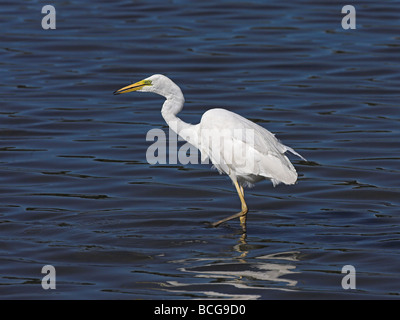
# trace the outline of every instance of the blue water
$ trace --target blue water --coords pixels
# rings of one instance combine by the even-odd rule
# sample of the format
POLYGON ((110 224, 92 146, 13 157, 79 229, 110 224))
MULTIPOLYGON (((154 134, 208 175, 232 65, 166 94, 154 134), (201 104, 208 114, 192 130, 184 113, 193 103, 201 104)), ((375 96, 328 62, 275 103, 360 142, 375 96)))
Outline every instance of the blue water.
POLYGON ((400 5, 398 1, 359 1, 352 3, 356 9, 356 29, 344 30, 341 26, 343 3, 338 1, 217 1, 100 1, 88 4, 77 1, 55 1, 56 30, 43 30, 41 26, 43 1, 8 1, 0 3, 1 46, 0 171, 0 299, 229 299, 398 298, 400 293, 400 187, 400 117, 399 113, 400 63, 400 5), (187 101, 180 117, 187 122, 197 123, 206 109, 221 107, 238 113, 269 129, 283 142, 302 154, 309 162, 291 158, 299 174, 297 185, 273 187, 267 180, 244 192, 249 209, 246 235, 237 220, 211 229, 208 224, 239 211, 240 202, 229 178, 220 175, 208 165, 149 165, 145 153, 153 141, 146 141, 146 133, 154 127, 169 131, 159 111, 164 100, 156 95, 135 93, 113 96, 113 91, 155 73, 166 74, 181 87, 187 101), (53 265, 56 270, 56 289, 43 290, 41 283, 43 265, 53 265), (351 264, 356 270, 356 289, 342 289, 342 268, 351 264))

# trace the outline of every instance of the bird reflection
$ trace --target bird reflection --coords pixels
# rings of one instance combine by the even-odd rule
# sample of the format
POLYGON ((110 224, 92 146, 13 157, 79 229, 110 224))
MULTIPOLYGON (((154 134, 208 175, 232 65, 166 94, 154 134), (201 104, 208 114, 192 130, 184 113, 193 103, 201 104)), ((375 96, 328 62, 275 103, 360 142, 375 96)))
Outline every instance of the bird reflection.
MULTIPOLYGON (((300 272, 296 271, 296 261, 299 261, 300 252, 296 251, 292 251, 269 253, 262 255, 250 257, 253 245, 248 243, 247 237, 244 233, 239 236, 237 243, 231 248, 239 254, 237 257, 212 259, 208 258, 173 261, 185 266, 178 268, 180 272, 193 274, 194 278, 209 279, 207 282, 202 281, 186 283, 175 281, 169 281, 163 285, 164 290, 194 295, 201 297, 232 299, 256 299, 261 297, 260 290, 271 290, 293 291, 298 283, 289 276, 300 272), (235 293, 232 293, 231 286, 235 287, 235 293)), ((260 249, 259 245, 256 246, 260 249)))
POLYGON ((248 253, 247 246, 247 233, 241 233, 240 237, 239 238, 238 244, 237 244, 232 248, 239 253, 240 253, 240 255, 237 259, 241 262, 246 263, 246 260, 243 259, 246 258, 246 257, 248 253))

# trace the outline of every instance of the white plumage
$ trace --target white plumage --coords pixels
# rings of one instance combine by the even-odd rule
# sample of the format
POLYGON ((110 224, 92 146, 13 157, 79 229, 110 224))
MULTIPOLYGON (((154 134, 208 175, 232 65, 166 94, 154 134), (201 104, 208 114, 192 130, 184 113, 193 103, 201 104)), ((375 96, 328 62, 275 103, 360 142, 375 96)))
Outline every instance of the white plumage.
POLYGON ((237 178, 240 185, 251 185, 263 179, 270 179, 274 185, 281 183, 290 184, 294 184, 297 179, 297 174, 294 167, 284 153, 289 151, 302 158, 301 156, 292 149, 280 143, 273 134, 264 128, 245 118, 237 114, 224 109, 212 109, 205 112, 198 127, 201 142, 199 146, 200 151, 210 157, 213 164, 219 171, 228 174, 233 180, 237 178), (220 144, 224 148, 215 150, 211 148, 206 148, 210 145, 202 141, 207 138, 207 134, 202 134, 206 130, 221 134, 214 139, 221 139, 220 144), (220 162, 212 156, 216 151, 220 156, 220 162), (226 148, 229 152, 224 152, 226 148))

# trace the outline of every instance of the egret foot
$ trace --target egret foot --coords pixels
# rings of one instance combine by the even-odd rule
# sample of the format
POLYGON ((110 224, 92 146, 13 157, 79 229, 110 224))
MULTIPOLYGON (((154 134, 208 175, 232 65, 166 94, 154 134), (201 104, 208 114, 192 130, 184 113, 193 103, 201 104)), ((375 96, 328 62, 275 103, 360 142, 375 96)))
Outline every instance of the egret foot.
POLYGON ((240 223, 242 227, 243 232, 246 233, 247 228, 246 228, 247 212, 246 210, 246 214, 245 212, 242 216, 240 216, 239 220, 240 218, 240 223))
POLYGON ((240 218, 241 225, 244 233, 246 232, 246 221, 248 209, 246 203, 244 199, 244 192, 243 187, 238 184, 237 180, 234 180, 234 184, 236 188, 238 194, 241 201, 241 205, 242 209, 240 212, 219 221, 211 224, 214 227, 216 227, 222 223, 236 218, 240 218))
POLYGON ((235 214, 226 218, 222 219, 217 222, 210 224, 214 227, 216 227, 225 222, 236 218, 240 218, 241 223, 243 226, 242 219, 244 216, 244 224, 246 220, 246 218, 245 218, 248 211, 246 207, 246 211, 242 211, 235 214))

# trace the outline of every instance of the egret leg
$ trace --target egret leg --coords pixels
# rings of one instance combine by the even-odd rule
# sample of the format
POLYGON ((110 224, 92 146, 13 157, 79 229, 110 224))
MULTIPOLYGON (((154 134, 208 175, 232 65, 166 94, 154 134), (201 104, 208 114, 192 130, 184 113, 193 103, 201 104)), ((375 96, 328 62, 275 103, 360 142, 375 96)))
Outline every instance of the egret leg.
POLYGON ((244 190, 242 186, 240 186, 240 190, 242 195, 241 200, 242 208, 242 212, 246 212, 239 218, 244 232, 245 230, 246 232, 246 225, 247 215, 248 209, 244 199, 244 190))
POLYGON ((242 209, 241 211, 233 215, 218 221, 219 222, 212 223, 212 227, 216 227, 222 223, 236 218, 240 218, 241 225, 244 232, 246 232, 246 218, 248 210, 246 203, 244 199, 244 194, 243 187, 239 185, 237 181, 233 181, 236 188, 238 194, 241 201, 241 205, 242 209))

